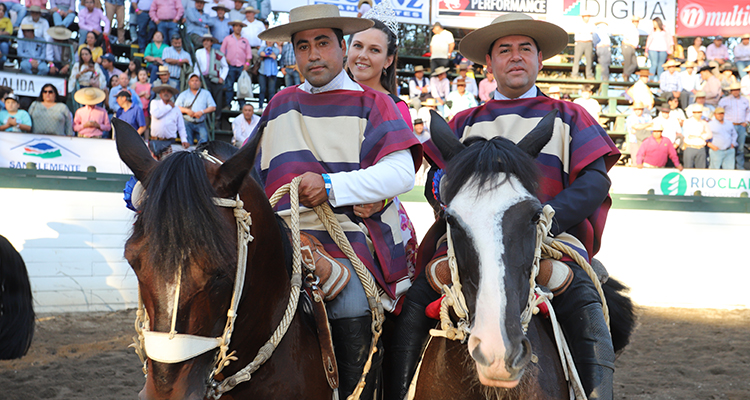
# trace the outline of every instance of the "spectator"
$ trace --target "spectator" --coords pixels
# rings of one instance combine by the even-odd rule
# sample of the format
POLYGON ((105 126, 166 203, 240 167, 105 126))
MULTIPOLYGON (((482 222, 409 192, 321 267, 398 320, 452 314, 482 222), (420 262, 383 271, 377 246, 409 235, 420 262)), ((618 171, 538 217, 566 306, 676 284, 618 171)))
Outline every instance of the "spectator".
POLYGON ((16 13, 16 18, 13 24, 14 28, 18 28, 22 22, 23 18, 25 18, 27 11, 26 7, 21 4, 19 0, 8 0, 1 2, 5 5, 8 12, 12 11, 16 13))
POLYGON ((700 77, 696 72, 695 63, 691 61, 688 61, 684 64, 685 70, 679 72, 680 82, 682 86, 682 91, 679 98, 680 105, 684 110, 690 104, 695 93, 699 89, 700 77))
POLYGON ((259 52, 262 64, 258 75, 260 89, 259 98, 259 110, 263 110, 264 101, 269 101, 276 94, 276 77, 278 73, 278 64, 277 59, 280 51, 276 43, 272 42, 264 46, 262 46, 259 52))
POLYGON ((663 127, 655 121, 649 129, 653 134, 645 139, 639 149, 636 158, 636 162, 637 168, 641 169, 645 166, 648 168, 664 168, 668 160, 670 158, 678 170, 682 171, 683 167, 680 163, 674 145, 670 139, 662 136, 663 127))
POLYGON ((218 41, 210 34, 204 34, 202 44, 204 46, 195 53, 196 59, 196 64, 193 73, 200 76, 202 75, 207 89, 216 102, 217 110, 216 118, 220 118, 221 112, 223 105, 225 81, 229 70, 225 55, 220 51, 212 47, 218 41))
POLYGON ((203 35, 210 34, 210 28, 212 28, 214 24, 214 19, 206 14, 204 10, 206 2, 205 0, 195 0, 194 7, 185 9, 185 27, 188 37, 193 45, 193 49, 201 48, 203 35))
POLYGON ((157 72, 159 71, 160 67, 164 65, 164 61, 162 57, 164 49, 168 47, 164 42, 164 34, 160 31, 156 31, 153 35, 152 40, 146 47, 144 58, 147 62, 147 67, 150 77, 150 82, 153 83, 157 78, 157 72))
POLYGON ((54 26, 62 26, 69 28, 76 16, 75 5, 75 0, 49 0, 50 7, 50 11, 52 14, 52 18, 54 26))
POLYGON ((113 22, 115 17, 117 20, 117 42, 121 44, 125 44, 124 14, 124 0, 105 0, 105 7, 107 18, 110 22, 113 22))
POLYGON ((182 48, 182 39, 178 34, 172 35, 171 42, 172 46, 164 49, 162 53, 162 57, 167 66, 171 78, 176 79, 182 86, 184 83, 181 78, 183 70, 192 65, 191 55, 182 48))
MULTIPOLYGON (((80 51, 84 48, 88 48, 91 52, 94 62, 101 63, 100 59, 103 55, 103 51, 102 47, 96 45, 98 38, 97 33, 91 31, 86 34, 85 43, 78 47, 78 56, 80 60, 80 51)), ((112 56, 112 60, 114 60, 114 56, 112 56)))
POLYGON ((672 59, 666 62, 662 67, 667 69, 661 75, 659 81, 659 86, 661 94, 666 97, 667 93, 678 99, 682 91, 682 84, 678 70, 680 63, 672 59))
POLYGON ((436 100, 439 112, 442 114, 447 96, 450 92, 450 83, 447 77, 448 67, 440 66, 435 69, 431 75, 430 85, 432 98, 436 100))
POLYGON ((676 37, 673 37, 673 48, 672 59, 681 63, 685 62, 685 53, 684 48, 678 41, 676 37))
POLYGON ((245 19, 244 8, 248 0, 234 0, 234 7, 229 13, 228 17, 230 21, 241 21, 245 19))
POLYGON ((472 94, 468 92, 466 83, 463 78, 458 78, 456 81, 456 90, 449 93, 446 99, 447 108, 444 116, 449 120, 459 112, 478 106, 475 98, 472 94))
POLYGON ((693 104, 688 108, 688 112, 693 116, 686 120, 683 125, 683 130, 684 142, 686 147, 683 154, 684 167, 688 168, 706 168, 706 141, 712 138, 712 134, 707 122, 702 119, 703 107, 698 104, 693 104))
POLYGON ((695 37, 692 45, 688 47, 687 52, 687 61, 697 62, 698 58, 698 51, 702 51, 705 55, 706 47, 702 45, 702 37, 695 37))
POLYGON ((637 72, 639 79, 631 87, 627 89, 626 94, 633 102, 641 102, 646 108, 647 115, 653 107, 654 103, 654 98, 653 94, 648 86, 648 79, 650 75, 649 70, 642 69, 637 72))
POLYGON ((596 29, 594 24, 589 20, 593 15, 590 11, 586 10, 581 13, 582 23, 576 24, 576 28, 574 33, 575 41, 574 58, 571 77, 573 79, 579 79, 579 66, 582 56, 586 58, 585 71, 585 75, 586 79, 594 79, 593 58, 593 34, 596 29))
POLYGON ((430 135, 428 131, 425 130, 424 123, 421 118, 416 118, 413 122, 414 133, 420 142, 420 143, 424 143, 430 139, 430 135))
POLYGON ((179 91, 180 82, 177 79, 171 78, 170 73, 167 66, 160 66, 156 74, 159 80, 158 84, 165 85, 169 85, 179 91))
POLYGON ((574 101, 573 100, 570 95, 571 94, 565 93, 561 95, 560 99, 564 101, 570 102, 574 101))
POLYGON ((457 88, 457 83, 458 79, 464 79, 466 87, 466 91, 475 97, 475 100, 478 95, 478 87, 475 78, 472 76, 468 76, 468 72, 469 68, 468 63, 461 62, 457 68, 458 77, 453 80, 451 89, 456 92, 457 88))
MULTIPOLYGON (((105 92, 110 93, 111 93, 112 89, 118 87, 119 85, 119 75, 112 75, 109 80, 109 83, 105 92)), ((105 104, 105 106, 110 112, 114 112, 110 109, 108 104, 105 104)))
POLYGON ((661 133, 662 136, 669 139, 675 145, 679 140, 681 143, 682 130, 681 126, 684 119, 680 120, 677 112, 673 113, 668 104, 664 104, 660 107, 660 111, 658 117, 652 120, 652 124, 659 124, 663 129, 661 133))
POLYGON ((638 25, 640 21, 639 17, 633 15, 631 20, 632 24, 628 25, 623 33, 622 45, 623 65, 623 81, 629 81, 632 74, 636 71, 638 67, 636 50, 639 46, 640 38, 640 33, 638 29, 638 25))
POLYGON ((215 7, 219 6, 226 8, 226 12, 230 11, 230 6, 231 8, 233 2, 230 0, 208 0, 206 6, 204 9, 206 14, 215 19, 218 15, 218 11, 215 7))
POLYGON ((186 134, 186 130, 183 118, 179 108, 177 108, 171 98, 178 93, 178 90, 169 85, 162 84, 154 86, 153 90, 158 97, 153 100, 150 105, 151 124, 150 131, 150 141, 149 146, 154 155, 158 155, 164 152, 165 149, 171 148, 171 143, 179 136, 183 148, 187 149, 189 145, 186 134))
POLYGON ((550 87, 547 94, 550 98, 559 100, 561 98, 560 93, 561 95, 560 87, 555 85, 554 86, 550 86, 550 87))
POLYGON ((290 41, 283 44, 279 60, 282 74, 284 77, 284 82, 286 87, 301 84, 300 75, 296 63, 293 44, 290 41))
POLYGON ((216 104, 208 91, 201 89, 201 83, 200 76, 194 73, 188 79, 189 88, 181 93, 178 97, 175 103, 182 113, 185 120, 185 126, 188 142, 192 144, 195 137, 198 136, 198 144, 203 143, 208 141, 208 131, 205 123, 206 115, 216 110, 216 104))
POLYGON ((712 72, 712 68, 708 66, 704 66, 699 71, 702 81, 700 88, 707 95, 705 100, 707 105, 711 106, 712 109, 716 107, 722 95, 721 83, 719 79, 714 76, 712 72))
POLYGON ((73 59, 72 49, 70 39, 72 32, 63 26, 56 26, 48 29, 47 36, 54 41, 55 45, 47 45, 46 58, 51 61, 49 64, 50 74, 56 76, 62 75, 67 78, 70 71, 70 67, 73 59))
POLYGON ((422 101, 423 101, 430 96, 430 90, 429 79, 424 76, 424 68, 421 64, 414 67, 414 75, 409 80, 409 94, 412 108, 419 109, 422 101))
POLYGON ((40 95, 36 101, 32 102, 29 108, 29 113, 31 118, 34 122, 32 128, 33 133, 40 134, 50 134, 62 136, 74 136, 72 125, 72 116, 70 110, 63 102, 59 102, 59 97, 57 89, 54 85, 48 83, 42 87, 40 95))
POLYGON ((601 80, 605 81, 609 81, 610 73, 610 66, 612 62, 611 49, 611 40, 608 28, 608 24, 604 21, 600 21, 596 23, 596 29, 594 33, 594 40, 595 50, 597 57, 597 62, 601 69, 601 80))
POLYGON ((647 53, 650 64, 650 75, 654 77, 658 81, 663 71, 663 65, 666 61, 669 54, 672 54, 674 41, 670 33, 664 30, 664 26, 662 21, 658 16, 652 19, 653 27, 653 31, 648 37, 645 49, 647 53))
POLYGON ((706 93, 701 90, 695 93, 695 104, 699 104, 703 108, 702 117, 705 121, 709 121, 713 113, 714 108, 706 104, 706 93))
POLYGON ((740 76, 740 79, 747 75, 746 67, 750 66, 750 34, 744 34, 741 38, 741 42, 735 45, 733 49, 734 61, 735 64, 740 76))
MULTIPOLYGON (((25 41, 18 41, 18 55, 21 60, 20 65, 21 72, 28 74, 47 75, 49 72, 49 64, 44 60, 46 57, 46 46, 44 43, 25 41)), ((21 29, 23 33, 23 38, 31 40, 43 40, 43 38, 36 38, 34 35, 34 25, 28 24, 22 24, 21 29)))
POLYGON ((440 22, 434 22, 432 29, 433 35, 430 42, 430 65, 432 72, 436 71, 439 67, 443 67, 447 69, 449 65, 449 59, 455 47, 455 40, 451 32, 444 29, 440 22))
POLYGON ((140 69, 138 73, 138 81, 132 86, 135 91, 140 99, 142 104, 142 108, 146 117, 148 116, 149 105, 151 94, 151 88, 152 86, 148 79, 148 72, 144 69, 140 69))
POLYGON ((15 94, 11 93, 5 96, 4 101, 5 109, 0 111, 0 131, 7 132, 31 132, 32 128, 32 121, 30 116, 26 110, 19 110, 19 106, 18 99, 15 94))
POLYGON ((80 53, 80 61, 74 64, 68 82, 68 92, 72 93, 76 91, 80 88, 92 87, 101 88, 105 88, 107 84, 107 80, 104 73, 99 65, 93 61, 91 52, 88 48, 84 48, 80 53))
POLYGON ((708 61, 706 60, 706 56, 704 51, 700 51, 697 53, 696 64, 696 68, 700 69, 701 68, 705 66, 708 66, 708 61))
POLYGON ((131 59, 128 65, 127 70, 128 75, 130 78, 129 86, 133 87, 138 80, 138 73, 141 69, 140 64, 137 60, 138 59, 131 59))
POLYGON ((729 87, 730 95, 723 98, 719 101, 718 105, 726 111, 726 120, 733 124, 734 129, 736 130, 737 136, 736 140, 738 144, 736 148, 736 164, 735 169, 744 170, 744 146, 747 134, 747 127, 750 120, 750 103, 747 98, 741 96, 741 85, 736 83, 729 87))
POLYGON ((73 129, 79 137, 96 138, 102 138, 104 132, 111 129, 110 121, 106 110, 98 105, 106 99, 106 94, 101 89, 95 88, 86 88, 76 92, 74 96, 75 101, 84 106, 76 111, 73 124, 73 129))
POLYGON ((247 138, 248 138, 255 128, 260 120, 259 116, 255 115, 253 106, 249 103, 242 106, 242 114, 236 117, 232 124, 232 129, 233 133, 232 144, 238 148, 242 147, 247 138))
POLYGON ((130 101, 134 103, 137 108, 142 108, 142 104, 138 95, 135 90, 129 87, 130 79, 128 73, 123 73, 118 76, 118 84, 112 87, 109 94, 108 105, 110 110, 115 114, 120 108, 120 106, 117 97, 121 91, 126 91, 130 93, 131 97, 130 101))
POLYGON ((572 102, 581 106, 593 117, 594 121, 598 121, 601 110, 601 106, 597 100, 592 98, 594 92, 594 88, 591 84, 587 84, 582 86, 581 92, 581 96, 572 102))
POLYGON ((684 121, 687 117, 683 109, 680 107, 679 98, 671 96, 667 96, 667 103, 669 110, 670 115, 673 115, 679 122, 681 126, 684 121))
POLYGON ((116 113, 116 117, 128 123, 141 135, 143 135, 146 129, 146 123, 144 113, 142 108, 133 104, 130 92, 123 90, 117 94, 116 100, 119 107, 116 113))
POLYGON ((100 58, 102 69, 105 77, 105 81, 109 81, 112 76, 118 76, 124 72, 116 68, 114 64, 115 56, 109 53, 104 55, 100 58))
MULTIPOLYGON (((141 52, 145 51, 148 43, 151 39, 156 29, 156 23, 150 19, 150 10, 153 0, 137 0, 135 7, 137 30, 137 42, 141 52)), ((163 40, 163 34, 162 36, 162 42, 163 40)))
POLYGON ((271 12, 271 0, 258 0, 257 2, 257 6, 259 10, 258 15, 257 13, 256 18, 262 21, 266 22, 268 19, 268 17, 271 12))
POLYGON ((652 119, 650 115, 644 112, 645 106, 642 102, 637 101, 632 104, 633 113, 626 118, 627 142, 627 149, 631 157, 631 163, 635 163, 635 157, 636 157, 641 143, 649 134, 646 130, 651 124, 652 119))
POLYGON ((723 36, 716 36, 711 44, 707 46, 705 51, 707 60, 710 61, 717 61, 720 65, 730 60, 728 48, 727 46, 723 44, 723 36))
MULTIPOLYGON (((225 38, 221 47, 221 51, 227 55, 228 71, 225 89, 226 94, 225 105, 228 108, 234 98, 234 85, 238 79, 242 71, 249 71, 252 60, 252 49, 247 39, 241 35, 243 29, 246 25, 239 20, 235 20, 230 23, 234 32, 225 38)), ((238 100, 241 109, 245 103, 244 98, 238 100)))
MULTIPOLYGON (((39 39, 44 40, 46 33, 49 28, 49 24, 47 20, 41 17, 42 10, 41 7, 35 5, 28 8, 28 15, 22 19, 21 25, 25 25, 29 24, 34 26, 34 37, 41 38, 39 39)), ((24 37, 23 33, 19 29, 18 35, 19 39, 24 37)))
POLYGON ((729 94, 729 87, 739 83, 735 75, 736 69, 731 63, 726 63, 721 66, 721 73, 719 77, 723 94, 729 94))
MULTIPOLYGON (((230 35, 232 31, 232 27, 229 25, 229 21, 226 17, 226 13, 230 11, 228 7, 223 4, 219 4, 212 7, 212 9, 216 11, 215 23, 211 29, 211 34, 217 39, 217 43, 222 43, 225 38, 230 35)), ((216 46, 218 50, 218 46, 214 45, 216 46)))
POLYGON ((748 76, 747 72, 750 71, 750 66, 744 68, 745 76, 743 76, 740 82, 741 84, 741 94, 747 98, 750 97, 750 76, 748 76))
POLYGON ((422 120, 424 124, 424 129, 430 134, 430 129, 431 117, 430 110, 438 111, 438 114, 442 115, 438 109, 438 102, 433 98, 431 97, 421 103, 421 108, 417 112, 417 117, 422 120))
POLYGON ((242 28, 241 34, 249 43, 252 49, 252 66, 251 71, 257 71, 260 64, 260 60, 258 52, 262 42, 257 36, 266 29, 264 24, 256 19, 256 15, 260 11, 250 5, 244 9, 245 15, 245 20, 243 22, 246 26, 242 28))
POLYGON ((88 32, 93 32, 98 35, 102 33, 102 29, 101 24, 104 24, 103 32, 108 35, 110 32, 110 21, 104 14, 101 8, 94 8, 94 0, 83 0, 84 7, 79 10, 78 18, 79 32, 79 43, 83 44, 87 37, 88 32))
POLYGON ((153 0, 149 12, 150 19, 156 24, 157 30, 161 32, 163 39, 172 38, 176 35, 179 35, 179 23, 183 16, 184 11, 182 3, 180 0, 153 0))
POLYGON ((0 67, 4 66, 7 61, 7 55, 9 54, 10 44, 9 40, 13 33, 14 28, 12 23, 7 13, 7 7, 4 3, 0 3, 0 67))
POLYGON ((712 139, 706 144, 709 148, 709 169, 735 169, 735 150, 738 146, 737 136, 737 132, 733 123, 725 119, 725 112, 724 108, 720 106, 715 109, 713 117, 708 124, 709 128, 712 133, 712 139))

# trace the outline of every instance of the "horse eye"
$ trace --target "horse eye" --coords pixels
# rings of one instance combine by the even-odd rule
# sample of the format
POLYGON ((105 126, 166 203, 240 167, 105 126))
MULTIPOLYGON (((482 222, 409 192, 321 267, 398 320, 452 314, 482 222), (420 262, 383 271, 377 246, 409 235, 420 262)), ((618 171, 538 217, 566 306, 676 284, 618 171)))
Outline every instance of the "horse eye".
POLYGON ((537 214, 536 212, 532 218, 532 223, 537 224, 541 217, 541 212, 537 212, 537 214))

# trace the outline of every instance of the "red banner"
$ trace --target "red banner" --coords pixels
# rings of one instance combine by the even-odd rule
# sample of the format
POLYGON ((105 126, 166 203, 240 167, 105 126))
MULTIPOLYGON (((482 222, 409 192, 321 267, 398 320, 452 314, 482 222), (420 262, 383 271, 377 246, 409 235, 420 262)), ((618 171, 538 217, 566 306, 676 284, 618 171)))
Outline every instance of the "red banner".
POLYGON ((712 0, 678 0, 678 15, 676 32, 677 36, 712 36, 721 35, 727 37, 736 37, 750 32, 750 0, 726 0, 722 1, 712 0))

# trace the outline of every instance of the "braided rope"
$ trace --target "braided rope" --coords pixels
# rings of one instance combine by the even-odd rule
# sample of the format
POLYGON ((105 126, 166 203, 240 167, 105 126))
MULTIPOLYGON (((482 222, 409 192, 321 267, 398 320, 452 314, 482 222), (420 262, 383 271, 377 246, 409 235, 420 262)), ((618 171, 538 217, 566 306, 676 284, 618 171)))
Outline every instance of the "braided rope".
POLYGON ((452 286, 442 285, 443 300, 441 302, 440 313, 441 329, 431 329, 429 335, 443 337, 453 340, 459 340, 464 343, 470 334, 469 317, 468 308, 462 290, 452 237, 450 224, 446 221, 447 228, 448 260, 451 277, 452 286), (452 306, 459 319, 456 326, 453 325, 449 311, 452 306))

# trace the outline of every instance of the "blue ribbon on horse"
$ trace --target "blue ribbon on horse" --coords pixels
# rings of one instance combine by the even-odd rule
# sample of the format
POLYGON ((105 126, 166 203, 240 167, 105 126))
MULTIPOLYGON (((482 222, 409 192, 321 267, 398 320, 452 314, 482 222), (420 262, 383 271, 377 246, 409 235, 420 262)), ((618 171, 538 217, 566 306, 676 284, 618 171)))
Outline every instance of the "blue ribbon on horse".
POLYGON ((441 200, 439 190, 441 180, 445 175, 445 171, 442 169, 438 169, 434 174, 432 180, 432 189, 433 195, 435 199, 440 205, 442 209, 446 208, 444 204, 441 200))

